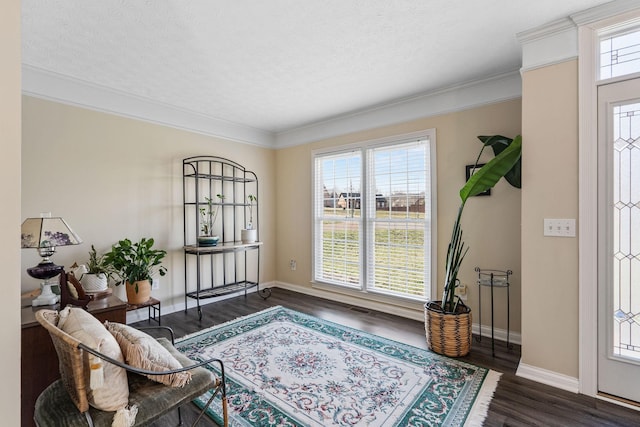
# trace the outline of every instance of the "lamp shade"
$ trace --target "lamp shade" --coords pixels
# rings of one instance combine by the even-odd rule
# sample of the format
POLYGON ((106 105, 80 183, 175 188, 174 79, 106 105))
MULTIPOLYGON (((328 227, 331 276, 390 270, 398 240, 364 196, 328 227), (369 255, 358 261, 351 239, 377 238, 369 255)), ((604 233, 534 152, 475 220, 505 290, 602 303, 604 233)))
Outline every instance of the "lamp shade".
POLYGON ((82 243, 81 239, 68 225, 62 217, 43 217, 39 218, 28 218, 22 223, 21 232, 21 248, 47 248, 52 247, 74 245, 82 243))

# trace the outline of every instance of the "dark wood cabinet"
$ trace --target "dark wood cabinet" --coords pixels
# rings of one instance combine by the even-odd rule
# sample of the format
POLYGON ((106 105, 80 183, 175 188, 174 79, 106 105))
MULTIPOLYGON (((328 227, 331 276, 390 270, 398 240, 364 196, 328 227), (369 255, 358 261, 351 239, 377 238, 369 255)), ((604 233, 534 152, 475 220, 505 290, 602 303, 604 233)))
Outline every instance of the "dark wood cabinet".
MULTIPOLYGON (((58 309, 58 306, 52 306, 34 307, 28 306, 22 308, 21 313, 22 328, 21 339, 21 426, 34 426, 33 416, 35 401, 42 391, 59 377, 58 359, 52 342, 48 332, 35 320, 35 312, 41 309, 58 309)), ((89 312, 102 322, 107 321, 126 323, 126 303, 114 296, 110 296, 90 302, 87 308, 89 312)), ((25 302, 30 304, 30 300, 25 302)))

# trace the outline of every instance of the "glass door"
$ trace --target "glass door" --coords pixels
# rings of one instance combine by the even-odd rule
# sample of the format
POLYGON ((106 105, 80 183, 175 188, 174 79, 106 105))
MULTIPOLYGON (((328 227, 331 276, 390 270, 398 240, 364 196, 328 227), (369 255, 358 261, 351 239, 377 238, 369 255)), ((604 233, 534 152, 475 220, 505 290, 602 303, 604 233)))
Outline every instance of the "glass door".
POLYGON ((601 86, 598 93, 599 160, 598 215, 598 250, 599 254, 598 301, 598 387, 599 392, 640 403, 640 388, 638 384, 640 377, 640 78, 601 86))

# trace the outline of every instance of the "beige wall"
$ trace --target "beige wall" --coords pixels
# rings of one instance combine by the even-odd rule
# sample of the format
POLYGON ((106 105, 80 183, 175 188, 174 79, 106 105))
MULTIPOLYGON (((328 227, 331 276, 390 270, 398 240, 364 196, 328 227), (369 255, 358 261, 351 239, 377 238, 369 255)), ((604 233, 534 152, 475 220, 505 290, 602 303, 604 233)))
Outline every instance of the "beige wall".
POLYGON ((2 148, 3 163, 0 173, 0 233, 3 237, 3 243, 0 247, 0 268, 3 273, 2 295, 5 303, 0 315, 0 339, 3 349, 0 353, 0 376, 2 380, 2 389, 0 393, 0 412, 3 418, 2 424, 8 426, 16 426, 20 424, 20 294, 19 282, 20 276, 20 185, 21 154, 20 150, 21 130, 20 126, 21 84, 20 68, 21 62, 20 1, 10 0, 3 3, 0 18, 0 141, 2 148))
POLYGON ((523 73, 523 179, 522 202, 522 299, 525 303, 522 307, 522 363, 578 378, 578 238, 543 237, 543 218, 578 218, 578 66, 575 60, 530 71, 523 73))
MULTIPOLYGON (((257 173, 260 180, 260 239, 264 241, 261 281, 274 281, 305 291, 311 290, 311 150, 432 128, 437 132, 438 234, 438 293, 442 291, 443 264, 451 228, 459 203, 458 189, 464 184, 464 165, 473 163, 481 146, 476 135, 498 133, 510 136, 520 133, 521 103, 519 99, 340 137, 276 151, 214 138, 134 120, 25 96, 23 100, 23 124, 22 217, 36 216, 45 210, 64 217, 84 240, 83 245, 60 248, 54 259, 67 267, 74 262, 85 262, 91 243, 102 253, 120 238, 154 237, 158 245, 170 252, 166 263, 169 275, 161 279, 160 290, 153 293, 166 305, 182 306, 184 273, 182 247, 182 195, 181 160, 187 156, 204 154, 217 155, 238 161, 257 173), (297 271, 289 270, 289 259, 297 259, 297 271)), ((477 316, 478 308, 475 266, 513 270, 511 331, 520 332, 520 191, 501 180, 490 197, 477 197, 467 203, 463 220, 465 239, 471 248, 459 278, 470 287, 468 301, 477 316)), ((40 261, 35 251, 22 250, 22 291, 33 289, 38 283, 23 271, 40 261)), ((506 293, 496 292, 496 328, 506 329, 506 293)), ((412 310, 414 318, 421 318, 422 305, 399 302, 400 306, 412 310)), ((483 325, 490 322, 489 305, 483 304, 483 325)), ((378 308, 394 312, 394 302, 385 301, 378 308)), ((329 294, 330 298, 343 299, 341 295, 329 294)), ((488 152, 484 161, 493 156, 488 152)))
MULTIPOLYGON (((443 268, 447 245, 459 204, 458 190, 465 184, 465 164, 473 164, 481 147, 476 135, 501 134, 512 137, 520 133, 521 117, 521 100, 517 99, 460 112, 418 120, 402 124, 343 136, 310 144, 278 150, 276 154, 277 160, 276 185, 278 189, 276 208, 278 242, 277 246, 276 267, 278 280, 306 292, 311 292, 311 152, 315 149, 362 141, 432 128, 436 128, 437 150, 437 177, 438 289, 440 294, 444 277, 443 268), (297 260, 297 270, 291 271, 289 267, 289 259, 297 260)), ((478 309, 475 266, 499 269, 512 269, 514 273, 511 297, 512 308, 511 331, 520 332, 520 204, 521 192, 501 179, 489 197, 477 197, 467 203, 463 217, 465 239, 471 249, 463 264, 461 275, 462 282, 470 285, 468 302, 476 314, 478 309)), ((496 327, 506 329, 506 294, 498 291, 496 295, 496 327)), ((489 304, 483 304, 483 324, 490 324, 489 304)), ((418 304, 400 303, 406 307, 415 309, 417 318, 421 317, 422 309, 418 304)), ((394 310, 387 302, 382 309, 394 310)), ((492 158, 493 154, 487 153, 485 160, 492 158)))
MULTIPOLYGON (((165 305, 176 304, 183 308, 184 282, 182 185, 182 158, 195 155, 214 155, 234 160, 256 173, 260 182, 260 233, 264 243, 261 280, 268 282, 275 280, 275 225, 273 217, 276 191, 274 174, 275 154, 272 150, 210 137, 153 124, 24 96, 23 101, 23 124, 22 213, 23 217, 36 216, 50 210, 54 216, 62 216, 84 241, 83 245, 59 248, 53 259, 59 264, 70 266, 74 261, 86 263, 91 243, 102 253, 118 240, 126 237, 137 240, 141 237, 154 237, 158 247, 168 250, 169 256, 163 264, 168 268, 168 275, 160 279, 160 290, 152 291, 165 305)), ((22 291, 37 287, 38 282, 25 274, 24 269, 40 262, 35 250, 22 250, 22 291)), ((123 296, 123 286, 116 290, 123 296)))

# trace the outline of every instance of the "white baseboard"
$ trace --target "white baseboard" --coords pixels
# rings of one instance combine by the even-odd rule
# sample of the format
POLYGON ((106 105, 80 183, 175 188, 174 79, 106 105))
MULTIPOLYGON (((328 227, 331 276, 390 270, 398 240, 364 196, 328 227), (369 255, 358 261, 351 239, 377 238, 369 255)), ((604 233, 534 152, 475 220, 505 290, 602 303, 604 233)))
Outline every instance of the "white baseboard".
POLYGON ((529 365, 520 362, 516 374, 518 376, 568 391, 575 393, 579 393, 579 381, 577 378, 529 365))
MULTIPOLYGON (((126 320, 127 324, 142 321, 146 321, 148 318, 148 311, 145 307, 135 311, 127 312, 126 320)), ((175 302, 172 304, 167 304, 161 303, 161 315, 163 315, 185 310, 184 302, 175 302)), ((218 297, 205 299, 200 299, 200 306, 204 306, 209 304, 244 295, 244 291, 238 291, 238 292, 218 297)), ((187 308, 193 308, 197 307, 197 301, 191 298, 187 298, 187 308)), ((274 286, 274 282, 260 283, 260 289, 269 288, 274 286)), ((247 291, 247 293, 254 293, 258 290, 255 287, 247 291)))
POLYGON ((424 321, 424 313, 422 309, 418 309, 400 306, 396 303, 391 303, 381 300, 381 297, 373 296, 369 298, 364 298, 337 291, 333 292, 315 287, 309 287, 301 286, 289 283, 277 281, 273 283, 275 287, 284 289, 329 300, 343 303, 399 316, 419 321, 424 321))
MULTIPOLYGON (((356 297, 336 292, 332 292, 316 288, 306 287, 288 283, 275 281, 260 284, 260 289, 276 287, 308 295, 344 303, 420 321, 425 320, 423 311, 369 299, 356 297)), ((520 362, 516 372, 517 376, 575 393, 579 393, 579 379, 520 362)), ((147 320, 147 310, 143 309, 127 313, 127 323, 132 323, 147 320)), ((239 292, 215 298, 205 299, 200 301, 201 306, 243 295, 243 290, 239 292)), ((175 303, 168 305, 162 305, 162 315, 179 311, 184 310, 184 303, 175 303)), ((596 396, 600 399, 638 410, 638 406, 628 405, 616 400, 610 399, 605 396, 596 396)), ((495 328, 494 333, 497 340, 506 341, 506 330, 495 328)), ((510 332, 510 343, 521 344, 521 334, 510 332)), ((490 338, 491 334, 490 326, 482 326, 482 336, 490 338)), ((197 302, 192 299, 187 299, 187 308, 197 307, 197 302)), ((473 334, 478 334, 479 330, 478 324, 472 324, 473 334)), ((247 293, 253 293, 258 290, 254 288, 247 293)))
MULTIPOLYGON (((363 298, 338 292, 334 292, 313 287, 305 287, 289 283, 275 282, 260 283, 260 289, 276 287, 307 295, 344 303, 403 317, 422 322, 424 321, 424 309, 411 307, 401 307, 396 301, 393 305, 380 299, 384 297, 363 298)), ((142 308, 135 311, 127 312, 127 323, 133 323, 148 320, 148 309, 142 308)), ((183 302, 175 302, 171 304, 161 303, 161 316, 186 309, 183 302)), ((244 295, 244 290, 235 293, 213 298, 200 300, 200 305, 204 306, 216 302, 244 295)), ((495 340, 506 341, 507 332, 503 329, 494 329, 495 340)), ((510 343, 521 345, 521 337, 519 333, 510 332, 510 343)), ((482 337, 491 338, 490 326, 482 325, 482 337)), ((197 308, 197 301, 187 297, 187 308, 197 308)), ((479 325, 474 323, 471 330, 475 334, 479 333, 479 325)), ((252 288, 247 293, 254 293, 258 289, 252 288)))
MULTIPOLYGON (((494 338, 500 341, 507 342, 507 329, 494 328, 494 338)), ((521 334, 509 330, 509 343, 514 344, 521 345, 521 334)), ((482 324, 482 337, 487 337, 485 338, 491 339, 491 329, 490 325, 486 325, 482 324)), ((473 322, 472 327, 472 333, 476 335, 480 335, 480 331, 479 324, 473 322)))
MULTIPOLYGON (((424 308, 403 307, 395 303, 391 304, 380 300, 382 297, 363 298, 363 297, 349 295, 345 293, 328 291, 317 287, 305 287, 289 283, 275 281, 272 286, 321 298, 344 303, 403 317, 423 322, 424 320, 424 308)), ((495 339, 506 342, 507 334, 507 330, 495 328, 494 333, 495 339)), ((521 345, 521 333, 509 332, 510 343, 521 345)), ((492 333, 489 325, 482 325, 482 336, 490 338, 492 333)), ((480 329, 478 324, 472 324, 472 333, 478 334, 480 329)))

